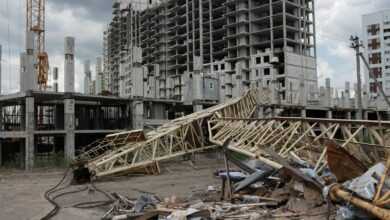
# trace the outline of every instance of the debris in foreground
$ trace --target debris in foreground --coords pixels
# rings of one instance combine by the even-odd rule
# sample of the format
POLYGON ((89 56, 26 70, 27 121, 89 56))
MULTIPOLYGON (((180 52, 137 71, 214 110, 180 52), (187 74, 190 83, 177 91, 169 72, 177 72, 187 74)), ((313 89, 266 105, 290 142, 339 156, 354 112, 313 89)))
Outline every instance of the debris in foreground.
MULTIPOLYGON (((379 163, 366 170, 352 155, 344 156, 348 152, 343 152, 337 157, 350 159, 341 163, 355 170, 350 174, 341 174, 338 169, 337 175, 332 173, 336 167, 334 161, 329 161, 331 168, 321 176, 316 175, 312 168, 303 166, 286 159, 267 149, 269 159, 281 165, 280 169, 268 165, 259 160, 253 160, 245 162, 237 159, 234 154, 227 149, 228 141, 224 144, 224 152, 227 163, 224 168, 215 172, 215 176, 221 179, 222 186, 209 186, 203 194, 192 196, 188 198, 180 198, 175 195, 169 198, 160 199, 153 195, 141 195, 137 200, 131 200, 122 195, 115 194, 116 202, 103 218, 116 220, 123 219, 151 219, 174 220, 191 219, 195 220, 210 219, 247 219, 251 220, 272 218, 281 219, 299 218, 304 219, 390 219, 390 189, 388 180, 390 167, 390 156, 386 163, 379 163), (333 174, 334 178, 328 178, 333 174), (359 164, 348 162, 353 161, 359 164), (341 178, 344 182, 339 181, 341 178)), ((330 141, 327 145, 334 150, 337 145, 330 141)))

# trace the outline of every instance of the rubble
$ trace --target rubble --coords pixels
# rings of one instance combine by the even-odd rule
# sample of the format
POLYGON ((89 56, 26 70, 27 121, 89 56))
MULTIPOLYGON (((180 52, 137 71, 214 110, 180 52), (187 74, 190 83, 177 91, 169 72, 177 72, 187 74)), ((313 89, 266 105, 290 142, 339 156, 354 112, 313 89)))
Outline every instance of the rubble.
POLYGON ((281 166, 273 167, 261 160, 253 160, 246 162, 238 159, 227 147, 230 140, 224 143, 224 153, 226 160, 225 169, 217 170, 214 175, 222 180, 221 186, 209 186, 204 189, 204 197, 196 198, 179 198, 174 196, 161 200, 151 195, 142 195, 136 200, 130 200, 121 195, 114 196, 117 200, 110 210, 110 215, 106 215, 103 219, 150 219, 175 220, 190 219, 194 220, 211 219, 246 219, 250 220, 271 218, 280 219, 289 219, 293 218, 304 219, 376 219, 390 219, 390 193, 388 185, 388 181, 390 162, 390 156, 387 163, 379 163, 362 172, 364 168, 356 158, 344 151, 340 151, 336 154, 337 144, 330 141, 327 145, 333 153, 328 157, 329 167, 320 175, 314 171, 314 167, 309 166, 282 157, 271 150, 267 148, 268 160, 281 166), (348 174, 342 174, 339 170, 346 167, 355 170, 348 174), (336 156, 346 161, 339 161, 340 167, 333 161, 336 156), (141 208, 135 208, 140 201, 147 201, 140 204, 149 204, 141 208))
POLYGON ((367 170, 367 167, 361 162, 352 155, 346 150, 342 148, 337 146, 334 142, 329 142, 327 145, 327 159, 329 168, 336 177, 339 182, 344 182, 344 181, 352 179, 361 175, 367 170), (347 170, 349 172, 344 172, 347 170))
MULTIPOLYGON (((174 195, 169 198, 151 201, 149 197, 138 198, 138 204, 143 204, 135 210, 137 199, 127 201, 126 196, 119 196, 107 216, 112 219, 147 219, 153 216, 158 219, 247 219, 270 218, 305 218, 315 219, 368 217, 389 219, 390 198, 389 185, 389 161, 384 164, 390 153, 387 137, 390 133, 390 122, 374 121, 359 121, 330 119, 279 117, 256 119, 250 118, 260 103, 266 103, 267 99, 260 91, 251 90, 244 95, 223 104, 176 119, 155 130, 144 134, 140 131, 133 133, 138 138, 132 139, 125 138, 121 145, 111 146, 111 139, 102 142, 85 153, 81 164, 84 169, 88 170, 91 178, 101 178, 113 175, 121 175, 132 173, 160 174, 160 162, 209 150, 222 148, 224 166, 215 172, 215 177, 221 179, 221 186, 209 186, 204 189, 204 193, 196 198, 179 198, 174 195)), ((125 133, 126 137, 132 133, 125 133)), ((118 139, 120 135, 113 135, 118 139)))

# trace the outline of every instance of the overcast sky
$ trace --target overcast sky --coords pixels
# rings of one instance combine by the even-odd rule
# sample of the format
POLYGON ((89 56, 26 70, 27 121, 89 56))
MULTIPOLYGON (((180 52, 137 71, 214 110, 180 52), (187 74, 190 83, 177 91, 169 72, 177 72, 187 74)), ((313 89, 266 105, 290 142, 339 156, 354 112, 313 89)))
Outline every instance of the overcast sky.
MULTIPOLYGON (((356 82, 355 71, 355 60, 353 52, 348 46, 349 35, 361 35, 361 15, 390 8, 390 0, 316 0, 316 21, 317 37, 318 73, 321 86, 326 77, 331 77, 336 88, 342 88, 346 80, 356 82)), ((46 16, 47 30, 46 38, 51 67, 56 66, 60 68, 60 91, 63 87, 62 83, 63 73, 63 40, 65 36, 74 36, 76 40, 76 91, 82 91, 83 69, 82 64, 84 60, 90 59, 93 65, 97 56, 102 55, 102 47, 103 31, 111 16, 111 0, 47 0, 46 16)), ((25 23, 24 14, 25 0, 0 0, 0 42, 3 46, 3 75, 2 90, 7 93, 18 91, 19 87, 19 55, 24 49, 24 37, 25 23)))

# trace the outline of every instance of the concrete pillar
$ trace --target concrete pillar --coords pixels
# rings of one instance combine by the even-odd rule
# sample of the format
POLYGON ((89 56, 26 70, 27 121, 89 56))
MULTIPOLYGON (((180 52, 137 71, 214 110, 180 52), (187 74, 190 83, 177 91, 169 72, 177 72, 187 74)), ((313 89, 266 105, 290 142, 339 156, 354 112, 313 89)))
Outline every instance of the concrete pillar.
POLYGON ((84 94, 91 94, 90 91, 90 87, 92 79, 91 72, 90 64, 90 60, 86 60, 85 62, 84 60, 84 75, 85 73, 84 80, 84 94))
POLYGON ((65 144, 64 148, 65 154, 65 159, 68 161, 74 159, 75 155, 75 100, 71 97, 66 97, 64 100, 64 105, 65 121, 64 119, 65 125, 65 129, 66 133, 65 138, 65 144))
POLYGON ((364 86, 363 84, 363 88, 362 101, 363 109, 367 109, 368 107, 369 100, 369 96, 367 92, 368 90, 366 83, 364 86))
POLYGON ((326 103, 326 107, 331 107, 332 105, 332 98, 331 87, 331 83, 330 78, 326 78, 326 84, 325 89, 326 87, 325 97, 326 103))
POLYGON ((328 110, 327 113, 327 117, 328 119, 332 119, 333 117, 332 111, 330 110, 328 110))
POLYGON ((194 104, 193 107, 193 111, 196 112, 204 110, 203 109, 203 105, 199 104, 194 104))
POLYGON ((25 169, 27 170, 31 170, 34 166, 34 162, 35 144, 34 140, 35 118, 35 108, 34 97, 28 95, 25 99, 25 115, 26 119, 25 130, 26 134, 24 151, 25 153, 25 169))
POLYGON ((194 60, 194 65, 193 70, 194 68, 193 77, 193 81, 192 79, 193 84, 192 89, 193 89, 192 94, 193 92, 193 99, 196 100, 201 100, 203 97, 203 78, 201 74, 202 72, 203 67, 202 58, 198 56, 194 56, 193 58, 194 60))
POLYGON ((133 121, 132 123, 133 129, 143 129, 144 125, 144 105, 143 101, 134 101, 132 104, 132 117, 133 121))
MULTIPOLYGON (((3 107, 0 103, 0 130, 4 130, 3 117, 2 110, 3 112, 3 107)), ((0 83, 1 85, 1 80, 0 83)))
POLYGON ((19 161, 20 163, 20 167, 21 169, 25 169, 26 168, 25 161, 26 163, 25 158, 25 139, 20 139, 19 149, 20 155, 19 161))
POLYGON ((306 109, 301 109, 301 116, 302 118, 306 118, 306 109))
POLYGON ((350 103, 351 96, 350 91, 350 82, 347 81, 345 84, 345 100, 346 98, 345 103, 347 108, 351 108, 352 107, 350 103))
POLYGON ((2 88, 1 84, 2 80, 2 46, 0 43, 0 94, 2 94, 2 90, 1 92, 2 88))
POLYGON ((2 146, 2 142, 0 140, 0 168, 3 164, 3 160, 2 151, 3 150, 2 146))
POLYGON ((38 85, 37 78, 38 80, 37 72, 35 66, 37 60, 36 59, 36 51, 34 51, 34 33, 30 31, 29 30, 26 34, 26 51, 20 54, 20 90, 21 92, 25 92, 31 90, 36 90, 38 89, 38 85))
POLYGON ((271 117, 277 117, 277 112, 276 114, 277 108, 276 110, 273 106, 271 109, 271 117))
POLYGON ((258 110, 258 114, 257 117, 260 118, 264 118, 264 107, 263 106, 259 106, 258 110))
MULTIPOLYGON (((2 113, 3 107, 0 103, 0 129, 1 131, 4 130, 3 125, 3 115, 2 113)), ((0 167, 1 167, 3 163, 2 152, 3 148, 2 147, 2 141, 0 138, 0 167)), ((1 44, 0 46, 0 57, 1 55, 1 44)), ((0 67, 0 76, 1 74, 1 65, 0 67)), ((0 84, 1 84, 1 75, 0 77, 0 84)), ((1 61, 1 56, 0 58, 0 63, 1 61)), ((0 91, 1 90, 1 86, 0 85, 0 91)), ((1 95, 1 91, 0 92, 1 95)))
MULTIPOLYGON (((363 109, 363 115, 362 113, 363 117, 362 120, 367 120, 368 118, 368 111, 364 111, 363 109)), ((358 117, 357 119, 359 119, 358 117)))
POLYGON ((298 103, 302 106, 306 106, 307 104, 307 99, 308 97, 306 88, 305 83, 305 77, 304 72, 301 76, 300 81, 300 89, 299 87, 300 91, 299 93, 300 95, 300 103, 298 103))
POLYGON ((65 92, 74 92, 75 90, 74 80, 75 78, 75 63, 74 59, 75 45, 75 38, 71 37, 66 37, 65 40, 64 53, 65 57, 64 72, 64 88, 65 92))
POLYGON ((152 114, 152 118, 155 119, 167 119, 167 117, 164 104, 160 103, 155 103, 153 104, 153 103, 151 104, 152 108, 151 107, 152 114))
POLYGON ((343 108, 346 108, 346 103, 345 94, 343 90, 341 93, 341 97, 340 101, 339 105, 340 104, 339 106, 343 108))

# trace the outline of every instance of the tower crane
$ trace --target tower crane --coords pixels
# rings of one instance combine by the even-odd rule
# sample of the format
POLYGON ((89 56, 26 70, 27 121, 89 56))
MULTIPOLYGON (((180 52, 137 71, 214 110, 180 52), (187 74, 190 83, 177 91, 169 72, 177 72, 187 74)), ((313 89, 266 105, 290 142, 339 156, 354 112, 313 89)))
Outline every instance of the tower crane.
POLYGON ((45 50, 45 4, 46 0, 26 0, 26 33, 30 32, 34 32, 34 40, 35 48, 36 52, 37 64, 35 68, 37 74, 38 80, 37 78, 38 85, 40 90, 46 90, 48 80, 49 62, 48 54, 45 50))

